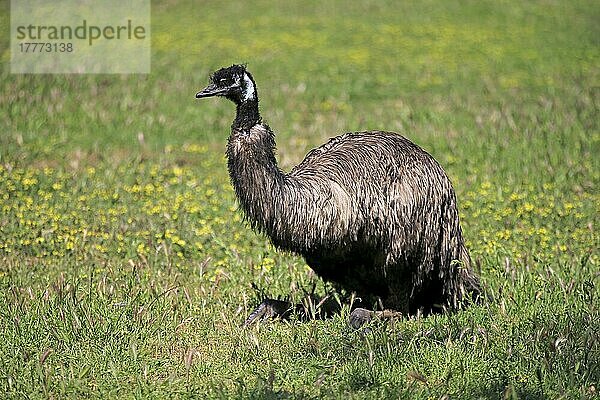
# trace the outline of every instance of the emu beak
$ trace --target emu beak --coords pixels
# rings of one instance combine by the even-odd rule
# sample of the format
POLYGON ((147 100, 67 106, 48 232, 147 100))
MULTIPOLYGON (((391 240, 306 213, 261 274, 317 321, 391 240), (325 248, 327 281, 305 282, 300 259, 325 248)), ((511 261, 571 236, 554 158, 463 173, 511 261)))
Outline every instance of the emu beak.
POLYGON ((227 92, 227 88, 218 88, 215 84, 211 84, 199 92, 197 92, 195 97, 198 98, 203 98, 217 96, 224 94, 227 92))

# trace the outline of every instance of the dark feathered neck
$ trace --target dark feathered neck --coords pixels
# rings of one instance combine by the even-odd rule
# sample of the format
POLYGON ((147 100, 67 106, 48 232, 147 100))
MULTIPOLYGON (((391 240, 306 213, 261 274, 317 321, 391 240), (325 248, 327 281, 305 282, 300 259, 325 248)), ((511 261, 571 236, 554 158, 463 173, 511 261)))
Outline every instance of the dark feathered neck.
POLYGON ((261 119, 258 104, 258 94, 256 89, 256 85, 250 73, 246 71, 243 77, 242 88, 242 92, 228 98, 236 104, 236 117, 232 125, 232 131, 244 132, 248 132, 253 126, 261 123, 261 119))
POLYGON ((237 104, 236 113, 236 117, 232 125, 232 130, 248 132, 254 125, 261 123, 261 117, 259 112, 258 103, 258 99, 249 99, 241 102, 237 104))

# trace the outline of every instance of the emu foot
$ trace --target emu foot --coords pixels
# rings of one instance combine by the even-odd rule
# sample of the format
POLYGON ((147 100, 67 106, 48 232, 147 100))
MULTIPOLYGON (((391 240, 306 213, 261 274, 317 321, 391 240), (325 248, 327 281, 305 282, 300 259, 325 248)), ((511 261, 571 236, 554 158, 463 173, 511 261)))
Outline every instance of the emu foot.
POLYGON ((270 299, 267 298, 250 314, 244 323, 244 326, 248 326, 258 321, 277 318, 288 319, 294 309, 293 305, 286 301, 270 299))
POLYGON ((349 320, 349 325, 356 330, 361 329, 364 325, 368 323, 372 320, 374 312, 363 308, 356 308, 350 313, 349 320))
POLYGON ((400 318, 404 315, 400 312, 391 310, 377 311, 373 311, 362 308, 356 308, 350 313, 349 320, 349 325, 353 328, 358 330, 375 318, 384 319, 389 319, 400 318))

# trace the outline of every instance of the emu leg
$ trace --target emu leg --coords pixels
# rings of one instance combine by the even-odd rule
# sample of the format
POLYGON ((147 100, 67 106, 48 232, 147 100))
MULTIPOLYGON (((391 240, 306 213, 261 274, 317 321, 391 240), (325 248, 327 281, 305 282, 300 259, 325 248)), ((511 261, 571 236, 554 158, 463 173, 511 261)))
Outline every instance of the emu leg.
POLYGON ((286 301, 271 299, 267 298, 250 314, 244 323, 244 327, 250 325, 255 322, 267 319, 273 319, 278 317, 284 319, 289 318, 291 314, 297 307, 286 301))
POLYGON ((391 310, 375 311, 368 310, 364 308, 356 308, 350 313, 349 320, 349 325, 353 328, 358 330, 362 328, 366 324, 370 322, 373 318, 386 319, 400 318, 404 315, 400 312, 391 310))
POLYGON ((317 302, 314 298, 309 297, 305 298, 300 304, 293 304, 287 301, 277 300, 267 298, 253 311, 245 321, 244 326, 248 326, 258 321, 277 318, 288 319, 292 314, 296 314, 298 318, 302 320, 319 319, 327 317, 340 310, 339 304, 328 295, 317 302))

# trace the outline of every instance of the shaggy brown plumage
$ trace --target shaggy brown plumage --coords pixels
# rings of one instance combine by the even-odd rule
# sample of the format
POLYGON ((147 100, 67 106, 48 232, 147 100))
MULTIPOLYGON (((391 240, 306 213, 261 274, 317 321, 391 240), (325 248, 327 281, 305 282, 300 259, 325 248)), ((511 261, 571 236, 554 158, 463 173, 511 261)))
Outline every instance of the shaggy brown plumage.
POLYGON ((346 133, 309 152, 304 160, 287 174, 281 171, 276 162, 274 133, 261 119, 258 107, 258 96, 253 78, 244 66, 235 65, 215 72, 208 87, 195 97, 225 96, 236 104, 237 112, 228 141, 227 152, 229 173, 242 209, 253 228, 268 235, 276 247, 302 255, 310 267, 320 276, 366 299, 380 299, 384 306, 404 313, 431 312, 444 308, 457 309, 468 292, 475 297, 480 291, 478 279, 472 271, 470 259, 464 244, 456 203, 456 196, 450 181, 440 165, 425 151, 399 134, 381 131, 346 133))

